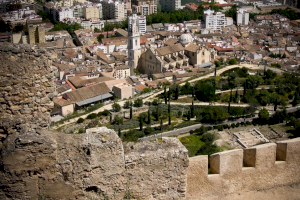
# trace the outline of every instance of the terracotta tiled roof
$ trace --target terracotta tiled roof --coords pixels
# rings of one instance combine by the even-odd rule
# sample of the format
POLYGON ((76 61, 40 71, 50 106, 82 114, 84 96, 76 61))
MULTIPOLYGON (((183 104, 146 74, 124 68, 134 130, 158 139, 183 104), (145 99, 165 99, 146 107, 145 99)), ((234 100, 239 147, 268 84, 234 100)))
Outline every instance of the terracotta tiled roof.
POLYGON ((144 86, 146 85, 140 84, 136 86, 135 85, 135 89, 139 91, 140 92, 141 92, 146 88, 148 87, 144 86))

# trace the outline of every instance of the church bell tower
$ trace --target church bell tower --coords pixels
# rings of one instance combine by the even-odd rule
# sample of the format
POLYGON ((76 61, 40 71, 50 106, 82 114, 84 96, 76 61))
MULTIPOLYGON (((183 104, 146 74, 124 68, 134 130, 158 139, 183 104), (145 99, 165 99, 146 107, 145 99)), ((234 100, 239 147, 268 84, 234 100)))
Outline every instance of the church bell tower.
POLYGON ((140 35, 139 30, 137 24, 138 17, 136 14, 132 14, 134 15, 128 17, 128 53, 129 65, 131 72, 131 74, 133 74, 133 70, 137 67, 138 61, 139 58, 141 54, 140 39, 140 35))

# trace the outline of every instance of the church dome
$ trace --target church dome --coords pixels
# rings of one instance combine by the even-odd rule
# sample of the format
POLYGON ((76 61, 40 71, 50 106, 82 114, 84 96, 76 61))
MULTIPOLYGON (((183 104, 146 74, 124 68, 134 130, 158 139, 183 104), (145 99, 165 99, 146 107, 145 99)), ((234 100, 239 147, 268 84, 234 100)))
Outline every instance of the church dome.
POLYGON ((189 43, 193 42, 193 39, 191 35, 187 33, 182 34, 179 38, 179 42, 184 45, 185 45, 189 43))

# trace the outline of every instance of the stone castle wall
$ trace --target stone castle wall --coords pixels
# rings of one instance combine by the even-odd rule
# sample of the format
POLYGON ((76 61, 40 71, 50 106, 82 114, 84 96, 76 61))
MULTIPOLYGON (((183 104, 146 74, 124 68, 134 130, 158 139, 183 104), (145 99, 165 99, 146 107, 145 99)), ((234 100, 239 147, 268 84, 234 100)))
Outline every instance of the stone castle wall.
POLYGON ((211 155, 210 160, 210 164, 211 174, 208 174, 208 156, 197 156, 189 159, 190 165, 188 169, 187 190, 187 199, 201 199, 210 197, 214 197, 218 198, 235 193, 236 194, 243 191, 253 191, 269 189, 284 185, 291 185, 300 182, 300 138, 298 138, 276 143, 269 143, 242 150, 243 149, 227 151, 211 155))

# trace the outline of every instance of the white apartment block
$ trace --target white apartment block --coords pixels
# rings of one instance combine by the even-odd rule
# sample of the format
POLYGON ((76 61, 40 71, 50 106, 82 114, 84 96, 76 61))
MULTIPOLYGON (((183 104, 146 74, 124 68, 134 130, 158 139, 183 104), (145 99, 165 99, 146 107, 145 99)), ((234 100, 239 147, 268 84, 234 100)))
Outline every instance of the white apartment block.
POLYGON ((127 8, 126 4, 125 4, 121 2, 115 1, 117 2, 109 1, 102 1, 103 13, 103 18, 106 19, 114 19, 120 21, 125 20, 127 17, 127 8))
POLYGON ((79 5, 75 5, 77 6, 72 7, 73 13, 74 18, 79 18, 83 17, 83 6, 79 5))
POLYGON ((204 15, 205 27, 206 29, 215 30, 221 30, 225 27, 227 23, 226 21, 225 14, 224 14, 220 12, 215 13, 215 12, 209 9, 209 10, 204 11, 204 15))
POLYGON ((238 9, 237 12, 237 25, 248 25, 249 23, 249 13, 244 9, 238 9))
POLYGON ((57 9, 53 9, 53 16, 54 20, 58 21, 62 21, 66 18, 74 18, 73 14, 73 10, 69 7, 60 7, 57 9))
POLYGON ((161 6, 161 10, 164 12, 170 12, 174 10, 177 10, 181 8, 181 0, 157 0, 157 4, 160 4, 161 6))
MULTIPOLYGON (((138 26, 139 33, 143 33, 142 34, 146 33, 146 24, 147 26, 146 21, 146 17, 141 15, 140 16, 136 16, 136 18, 132 18, 136 20, 137 28, 138 26)), ((131 27, 132 21, 130 20, 128 20, 128 27, 131 27)))

